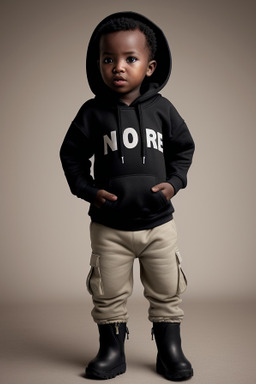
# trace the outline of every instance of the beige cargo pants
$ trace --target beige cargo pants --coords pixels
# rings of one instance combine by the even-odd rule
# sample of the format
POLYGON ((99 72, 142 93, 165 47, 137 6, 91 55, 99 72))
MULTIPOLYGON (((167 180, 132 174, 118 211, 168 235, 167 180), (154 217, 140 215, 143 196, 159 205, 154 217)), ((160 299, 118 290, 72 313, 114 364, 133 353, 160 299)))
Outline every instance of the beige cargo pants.
POLYGON ((141 281, 144 287, 144 294, 150 303, 149 310, 149 320, 153 322, 181 322, 184 313, 179 306, 181 302, 180 294, 185 290, 187 284, 185 276, 181 268, 181 260, 177 245, 177 234, 175 222, 172 220, 162 225, 149 230, 133 231, 123 231, 110 228, 97 223, 91 223, 90 230, 92 251, 90 263, 91 267, 87 280, 87 288, 92 296, 94 306, 92 313, 94 321, 99 324, 118 322, 127 322, 128 316, 126 305, 128 297, 132 294, 133 284, 133 266, 135 258, 139 259, 141 281))

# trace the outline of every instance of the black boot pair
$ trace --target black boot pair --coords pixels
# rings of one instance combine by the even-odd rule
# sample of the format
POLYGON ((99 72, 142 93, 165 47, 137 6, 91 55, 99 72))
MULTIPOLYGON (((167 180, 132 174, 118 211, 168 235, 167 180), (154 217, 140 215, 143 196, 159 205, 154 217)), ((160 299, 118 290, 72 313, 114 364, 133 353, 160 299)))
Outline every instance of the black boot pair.
MULTIPOLYGON (((126 323, 116 323, 110 324, 98 325, 100 337, 100 347, 97 356, 91 361, 86 369, 86 377, 93 379, 109 379, 126 372, 126 364, 124 350, 124 343, 126 333, 128 338, 129 332, 126 323)), ((156 368, 157 372, 162 375, 168 380, 177 381, 186 380, 193 376, 193 370, 189 362, 184 355, 181 347, 180 330, 180 324, 174 323, 158 322, 160 323, 153 323, 152 333, 155 337, 158 350, 156 368)))

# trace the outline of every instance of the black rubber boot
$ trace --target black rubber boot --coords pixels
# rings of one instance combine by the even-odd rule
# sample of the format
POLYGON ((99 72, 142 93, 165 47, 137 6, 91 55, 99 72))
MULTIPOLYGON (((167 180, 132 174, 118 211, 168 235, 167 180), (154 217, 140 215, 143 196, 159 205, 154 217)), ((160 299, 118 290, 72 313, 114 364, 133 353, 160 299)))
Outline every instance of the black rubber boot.
POLYGON ((158 351, 157 358, 156 369, 158 373, 164 376, 167 380, 176 381, 180 381, 190 379, 193 375, 193 370, 191 365, 184 355, 181 347, 180 328, 180 323, 157 322, 153 323, 152 336, 155 335, 155 339, 157 346, 158 351))
POLYGON ((100 345, 99 350, 97 355, 88 365, 85 372, 85 377, 92 379, 110 379, 126 371, 126 364, 124 350, 124 346, 125 336, 127 333, 127 339, 129 332, 126 323, 113 323, 109 324, 98 324, 100 338, 99 339, 100 345))

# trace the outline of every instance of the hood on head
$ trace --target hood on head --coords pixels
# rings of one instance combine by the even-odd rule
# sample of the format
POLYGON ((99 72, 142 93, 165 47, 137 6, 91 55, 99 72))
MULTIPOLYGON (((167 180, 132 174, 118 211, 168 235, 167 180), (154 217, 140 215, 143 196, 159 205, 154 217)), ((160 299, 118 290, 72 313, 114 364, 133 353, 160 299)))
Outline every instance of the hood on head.
POLYGON ((96 95, 101 95, 109 92, 107 87, 102 80, 97 61, 99 57, 99 41, 98 32, 99 28, 109 20, 112 19, 124 17, 135 19, 149 26, 155 33, 157 41, 157 51, 154 59, 157 61, 157 66, 152 76, 146 79, 148 85, 142 93, 147 91, 150 95, 158 92, 165 86, 170 76, 172 63, 171 55, 168 43, 162 30, 146 17, 140 14, 133 12, 119 12, 110 15, 105 18, 98 24, 93 33, 89 42, 86 60, 86 66, 88 82, 92 92, 96 95))

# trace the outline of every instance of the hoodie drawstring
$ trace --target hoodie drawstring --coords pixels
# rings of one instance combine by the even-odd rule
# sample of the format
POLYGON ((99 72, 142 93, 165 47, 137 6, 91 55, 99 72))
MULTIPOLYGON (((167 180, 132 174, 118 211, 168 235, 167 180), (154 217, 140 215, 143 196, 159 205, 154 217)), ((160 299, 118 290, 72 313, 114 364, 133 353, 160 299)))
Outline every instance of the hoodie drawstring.
POLYGON ((119 144, 118 142, 119 151, 122 163, 123 165, 124 163, 124 150, 122 140, 123 131, 122 124, 121 111, 119 106, 117 107, 118 117, 118 134, 119 144))
MULTIPOLYGON (((143 116, 142 108, 140 104, 139 104, 137 108, 138 110, 140 139, 141 141, 141 148, 142 164, 145 164, 146 160, 146 140, 144 123, 143 116)), ((117 106, 118 120, 118 144, 119 152, 122 163, 123 165, 125 162, 124 152, 123 139, 123 131, 122 118, 121 109, 119 105, 117 106)))
POLYGON ((146 145, 145 141, 146 141, 145 135, 145 131, 143 118, 143 114, 141 105, 139 103, 138 107, 139 121, 139 125, 141 137, 141 149, 142 163, 145 164, 146 156, 146 145))

